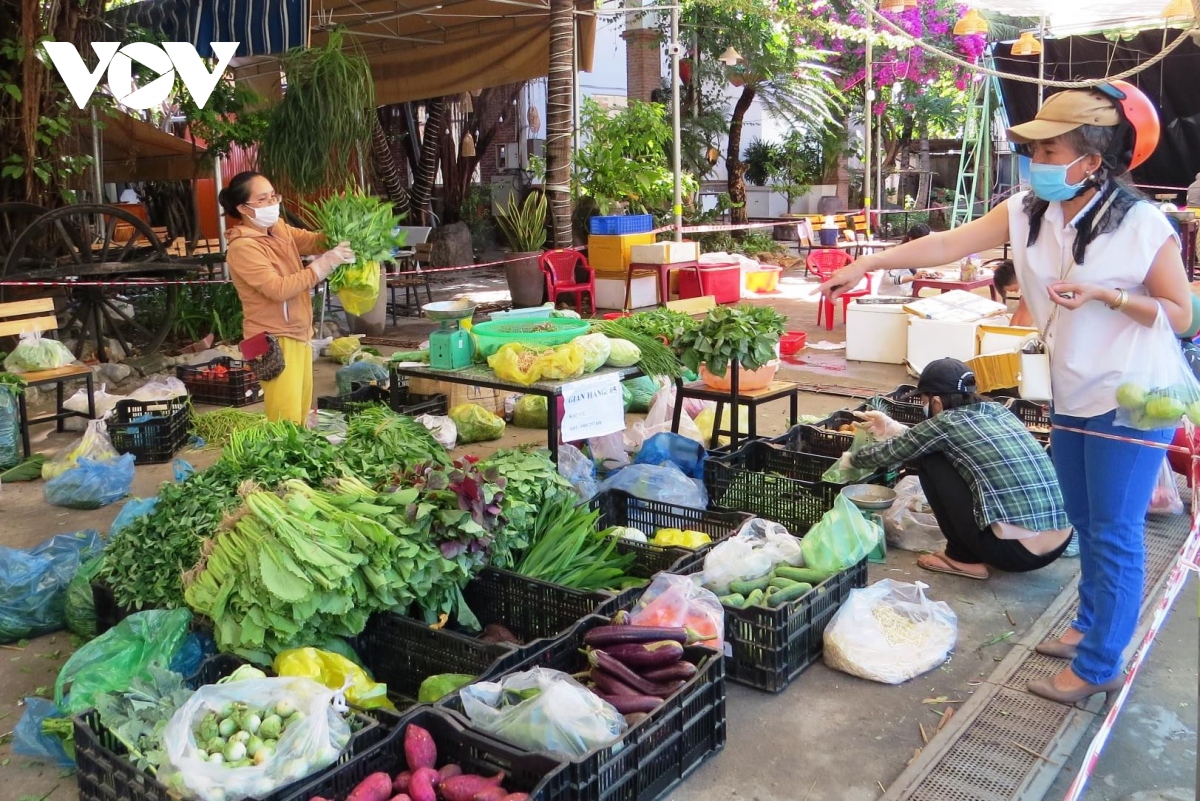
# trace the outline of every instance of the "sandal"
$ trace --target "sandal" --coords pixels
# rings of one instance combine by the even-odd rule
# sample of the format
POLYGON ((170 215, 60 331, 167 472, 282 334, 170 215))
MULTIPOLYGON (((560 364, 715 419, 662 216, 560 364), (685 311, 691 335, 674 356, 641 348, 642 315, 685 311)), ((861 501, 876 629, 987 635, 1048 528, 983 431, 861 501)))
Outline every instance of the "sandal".
POLYGON ((984 568, 982 574, 970 572, 958 567, 953 563, 942 552, 934 554, 924 554, 918 557, 917 565, 923 569, 933 572, 943 573, 978 580, 986 580, 990 577, 988 571, 984 568))

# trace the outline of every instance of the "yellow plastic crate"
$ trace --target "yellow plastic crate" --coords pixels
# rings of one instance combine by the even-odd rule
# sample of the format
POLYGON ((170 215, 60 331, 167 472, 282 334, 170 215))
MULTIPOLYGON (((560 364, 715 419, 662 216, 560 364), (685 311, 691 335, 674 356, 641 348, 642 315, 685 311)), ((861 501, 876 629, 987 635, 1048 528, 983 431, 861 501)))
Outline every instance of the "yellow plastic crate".
POLYGON ((588 239, 588 249, 587 258, 590 265, 597 271, 620 271, 623 275, 631 262, 631 252, 634 245, 654 244, 657 235, 650 233, 640 234, 614 235, 590 235, 588 239))

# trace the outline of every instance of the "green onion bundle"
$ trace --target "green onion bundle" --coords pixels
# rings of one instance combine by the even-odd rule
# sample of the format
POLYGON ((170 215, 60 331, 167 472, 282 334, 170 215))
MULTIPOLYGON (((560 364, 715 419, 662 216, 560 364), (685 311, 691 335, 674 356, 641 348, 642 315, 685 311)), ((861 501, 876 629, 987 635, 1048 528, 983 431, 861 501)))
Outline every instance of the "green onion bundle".
POLYGON ((641 358, 637 363, 642 372, 651 376, 663 376, 673 379, 682 375, 683 365, 673 352, 658 339, 629 329, 621 325, 619 320, 593 321, 591 330, 615 339, 625 339, 638 347, 641 353, 641 358))
POLYGON ((622 554, 617 551, 618 538, 594 530, 599 513, 578 505, 578 498, 571 492, 560 492, 543 504, 533 529, 530 547, 515 568, 516 573, 585 591, 619 588, 640 580, 630 578, 626 573, 636 558, 634 553, 622 554))

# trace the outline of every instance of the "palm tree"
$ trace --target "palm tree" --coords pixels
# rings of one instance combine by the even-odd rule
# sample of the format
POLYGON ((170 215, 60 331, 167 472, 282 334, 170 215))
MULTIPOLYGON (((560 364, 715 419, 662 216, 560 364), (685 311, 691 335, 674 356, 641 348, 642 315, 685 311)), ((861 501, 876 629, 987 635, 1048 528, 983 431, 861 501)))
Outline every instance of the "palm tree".
POLYGON ((550 42, 547 99, 546 190, 550 205, 554 248, 569 247, 572 243, 570 185, 571 181, 571 155, 575 27, 574 0, 550 0, 550 42))

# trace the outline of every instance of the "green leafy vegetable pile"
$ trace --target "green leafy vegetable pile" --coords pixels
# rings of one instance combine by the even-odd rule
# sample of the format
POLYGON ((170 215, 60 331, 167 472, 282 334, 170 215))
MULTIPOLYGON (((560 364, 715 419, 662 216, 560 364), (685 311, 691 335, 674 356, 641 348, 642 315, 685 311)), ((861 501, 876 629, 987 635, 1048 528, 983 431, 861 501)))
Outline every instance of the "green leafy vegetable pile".
POLYGON ((685 313, 665 308, 656 308, 611 321, 630 332, 653 338, 663 337, 668 343, 674 343, 685 333, 695 329, 699 323, 691 316, 685 313))
POLYGON ((173 672, 152 666, 148 669, 150 681, 140 677, 134 678, 128 691, 121 693, 109 693, 98 696, 95 705, 103 724, 128 751, 129 758, 137 768, 156 775, 158 767, 167 759, 162 735, 171 717, 193 694, 192 690, 184 686, 181 675, 173 672))
POLYGON ((675 343, 682 356, 683 364, 694 372, 698 372, 701 363, 714 375, 724 377, 731 362, 737 362, 744 370, 756 370, 776 358, 775 349, 784 331, 786 318, 770 307, 743 305, 735 307, 719 306, 711 310, 698 327, 683 334, 675 343))
POLYGON ((360 478, 368 483, 378 484, 393 480, 396 475, 421 464, 430 462, 445 465, 450 462, 445 450, 424 426, 410 417, 399 415, 379 405, 373 405, 350 417, 348 421, 347 439, 342 446, 341 455, 345 473, 360 478))
POLYGON ((625 575, 637 556, 632 553, 622 554, 617 551, 618 538, 610 536, 608 531, 596 532, 595 527, 599 513, 578 504, 578 498, 573 492, 561 492, 546 501, 542 506, 534 525, 531 545, 516 567, 516 573, 586 591, 623 588, 644 584, 644 580, 625 575))
POLYGON ((346 240, 355 252, 356 259, 353 264, 339 266, 329 277, 329 287, 338 294, 348 312, 361 315, 373 307, 379 290, 380 262, 392 259, 394 250, 404 244, 404 235, 391 233, 400 223, 389 203, 375 196, 351 189, 347 189, 326 198, 318 203, 306 206, 318 229, 322 231, 331 246, 346 240))

